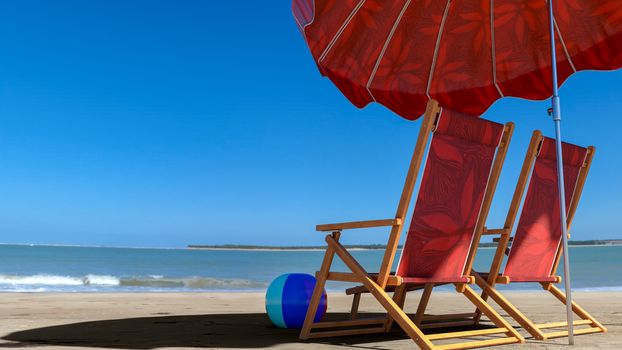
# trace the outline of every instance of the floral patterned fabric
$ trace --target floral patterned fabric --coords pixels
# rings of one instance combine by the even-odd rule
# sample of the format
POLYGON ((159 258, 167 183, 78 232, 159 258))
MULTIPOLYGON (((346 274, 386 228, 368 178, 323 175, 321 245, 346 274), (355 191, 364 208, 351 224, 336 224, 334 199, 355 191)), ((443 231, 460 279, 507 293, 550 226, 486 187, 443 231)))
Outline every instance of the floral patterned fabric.
POLYGON ((449 111, 444 109, 431 142, 413 215, 397 272, 407 283, 444 282, 467 282, 463 276, 465 264, 474 235, 478 218, 489 179, 494 157, 505 126, 487 120, 449 111))
MULTIPOLYGON (((551 281, 551 275, 555 273, 552 269, 562 237, 562 229, 560 219, 560 207, 555 146, 555 139, 544 138, 542 146, 533 168, 529 186, 504 273, 513 282, 542 282, 551 281)), ((587 152, 586 148, 564 143, 563 148, 564 179, 566 198, 566 208, 568 209, 576 188, 579 172, 586 158, 587 152)))
MULTIPOLYGON (((429 98, 435 98, 443 107, 474 115, 480 115, 499 98, 506 96, 540 99, 549 97, 552 90, 547 0, 393 0, 293 0, 294 17, 322 74, 331 79, 347 98, 359 108, 376 101, 407 119, 417 119, 423 112, 429 98)), ((553 3, 556 22, 558 70, 560 85, 575 71, 591 69, 610 70, 622 67, 622 0, 560 0, 553 3)))

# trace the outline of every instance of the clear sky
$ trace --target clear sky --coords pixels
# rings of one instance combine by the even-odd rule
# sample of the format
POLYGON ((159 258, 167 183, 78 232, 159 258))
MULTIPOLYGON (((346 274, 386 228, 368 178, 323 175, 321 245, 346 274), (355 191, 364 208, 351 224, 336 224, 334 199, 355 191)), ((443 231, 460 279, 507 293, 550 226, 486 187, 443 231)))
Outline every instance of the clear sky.
MULTIPOLYGON (((277 245, 322 244, 322 234, 314 232, 314 224, 350 220, 389 218, 393 217, 420 123, 405 121, 378 105, 359 110, 352 106, 327 79, 321 78, 291 16, 289 0, 259 1, 39 1, 3 1, 0 6, 0 242, 177 247, 191 243, 220 244, 228 243, 277 245)), ((561 89, 565 139, 573 143, 597 146, 597 154, 573 228, 573 239, 622 238, 618 216, 622 209, 622 154, 621 149, 622 71, 604 73, 586 72, 573 76, 561 89)), ((498 101, 484 116, 500 122, 515 121, 517 128, 488 223, 490 227, 502 224, 532 130, 539 129, 552 136, 553 126, 546 113, 547 103, 510 99, 498 101)), ((386 230, 366 230, 344 234, 346 243, 385 243, 386 230)))

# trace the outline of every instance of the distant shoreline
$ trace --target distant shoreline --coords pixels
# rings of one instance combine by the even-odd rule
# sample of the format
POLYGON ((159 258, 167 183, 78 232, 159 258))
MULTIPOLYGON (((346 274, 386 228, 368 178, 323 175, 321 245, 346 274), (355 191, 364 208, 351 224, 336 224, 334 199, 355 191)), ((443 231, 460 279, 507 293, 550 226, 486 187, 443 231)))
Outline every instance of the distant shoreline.
MULTIPOLYGON (((324 246, 266 246, 244 245, 188 245, 186 249, 195 250, 209 250, 232 251, 240 250, 247 251, 323 251, 327 248, 324 246)), ((382 245, 345 245, 343 246, 352 251, 363 250, 384 250, 386 247, 382 245)))
MULTIPOLYGON (((233 250, 256 251, 322 251, 327 248, 324 246, 271 246, 249 245, 237 245, 233 244, 217 245, 199 245, 193 244, 187 246, 188 249, 205 250, 220 250, 229 251, 233 250)), ((569 246, 574 247, 594 247, 617 246, 622 246, 622 239, 615 239, 611 240, 593 240, 571 241, 569 242, 569 246)), ((373 244, 371 245, 345 245, 346 248, 350 250, 384 250, 387 246, 378 244, 373 244)), ((482 243, 479 247, 486 248, 492 248, 496 247, 496 243, 482 243)), ((398 249, 402 248, 401 244, 398 249)))
MULTIPOLYGON (((324 251, 327 246, 276 246, 244 245, 229 244, 221 245, 198 245, 194 244, 178 247, 157 247, 139 246, 135 247, 129 246, 84 245, 58 244, 32 243, 14 243, 0 242, 0 247, 5 246, 30 247, 34 248, 39 247, 66 248, 91 248, 114 249, 130 249, 153 250, 195 250, 248 251, 324 251)), ((570 246, 575 247, 595 247, 622 246, 622 239, 611 239, 609 240, 595 240, 573 241, 569 242, 570 246)), ((359 251, 384 250, 387 246, 379 244, 372 244, 370 245, 343 245, 350 250, 359 251)), ((480 248, 488 249, 495 248, 496 244, 486 242, 481 244, 480 248)), ((402 248, 401 244, 398 248, 402 248)))

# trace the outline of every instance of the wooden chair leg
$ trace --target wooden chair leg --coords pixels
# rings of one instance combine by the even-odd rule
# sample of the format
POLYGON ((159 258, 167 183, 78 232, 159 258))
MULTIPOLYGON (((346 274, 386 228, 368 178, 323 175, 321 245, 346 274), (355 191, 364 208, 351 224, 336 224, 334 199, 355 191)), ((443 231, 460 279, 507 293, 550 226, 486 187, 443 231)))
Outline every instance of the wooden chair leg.
MULTIPOLYGON (((474 324, 477 325, 479 324, 481 320, 482 312, 480 309, 476 309, 473 319, 474 324)), ((484 301, 487 301, 488 297, 488 295, 483 295, 481 296, 484 301)))
MULTIPOLYGON (((481 310, 477 307, 475 311, 475 315, 473 318, 474 324, 477 325, 480 323, 482 315, 482 310, 481 310)), ((485 301, 487 301, 489 297, 489 295, 486 290, 482 288, 481 298, 485 301)), ((494 286, 490 285, 488 280, 486 283, 490 286, 491 289, 494 289, 494 286)), ((476 275, 476 279, 478 275, 476 275)))
MULTIPOLYGON (((607 328, 605 327, 598 321, 586 311, 573 301, 572 304, 572 309, 574 313, 582 319, 591 321, 591 326, 601 329, 603 333, 607 332, 607 328)), ((550 284, 543 284, 543 287, 556 297, 558 300, 564 304, 566 303, 566 295, 559 289, 555 286, 549 283, 550 284)))
POLYGON ((353 299, 351 309, 350 319, 353 320, 354 320, 357 318, 360 301, 361 295, 361 293, 355 293, 353 299))
POLYGON ((329 246, 320 271, 318 275, 318 280, 305 321, 305 328, 301 334, 302 339, 332 336, 340 336, 360 334, 380 333, 385 332, 386 318, 363 320, 355 320, 313 323, 313 319, 319 303, 323 286, 329 274, 329 269, 335 253, 356 276, 356 281, 362 283, 387 312, 387 317, 397 323, 422 350, 455 350, 523 342, 524 340, 518 333, 493 310, 488 310, 486 304, 472 289, 465 285, 457 286, 457 290, 466 295, 475 306, 483 310, 499 328, 471 331, 462 331, 425 335, 404 311, 403 307, 406 291, 398 288, 397 293, 390 297, 381 284, 368 274, 365 270, 339 242, 333 236, 327 236, 326 240, 329 246), (446 344, 435 346, 431 341, 462 338, 496 334, 505 333, 506 337, 457 343, 446 344), (347 326, 367 326, 377 324, 381 327, 351 329, 330 331, 310 332, 313 327, 323 329, 347 326))
POLYGON ((526 340, 502 317, 489 305, 469 286, 465 284, 463 294, 480 310, 498 327, 507 329, 506 336, 515 338, 522 343, 526 340))
POLYGON ((421 326, 426 309, 433 290, 434 284, 426 284, 423 291, 421 298, 419 302, 417 310, 415 315, 414 322, 417 326, 421 326))
POLYGON ((329 236, 326 239, 329 245, 352 272, 358 276, 363 284, 388 313, 390 318, 396 321, 400 326, 419 347, 423 350, 430 350, 434 349, 434 345, 412 321, 400 307, 393 300, 384 290, 384 286, 379 285, 373 280, 359 263, 336 241, 329 236))
MULTIPOLYGON (((478 286, 488 295, 504 310, 528 332, 535 338, 539 340, 545 340, 546 336, 535 324, 513 305, 500 293, 495 288, 491 288, 489 284, 479 275, 475 275, 478 286)), ((479 306, 477 309, 483 311, 479 306)))
MULTIPOLYGON (((482 312, 483 311, 478 308, 476 308, 474 317, 473 318, 474 324, 477 325, 481 322, 482 312)), ((481 298, 486 302, 487 301, 489 296, 486 290, 487 289, 482 288, 481 298)), ((473 270, 472 272, 476 278, 481 278, 481 276, 475 272, 473 270)), ((495 286, 491 286, 492 289, 495 286)))
MULTIPOLYGON (((407 292, 406 293, 406 288, 405 284, 400 286, 396 287, 393 297, 394 302, 403 310, 404 308, 405 300, 407 292)), ((391 331, 394 321, 388 314, 387 316, 387 321, 385 325, 385 332, 389 333, 391 331)))
MULTIPOLYGON (((567 322, 558 322, 539 324, 535 324, 513 305, 500 293, 496 289, 491 287, 481 276, 476 275, 476 282, 483 290, 490 297, 537 340, 544 340, 568 335, 566 331, 551 332, 547 333, 543 331, 546 329, 551 328, 563 327, 567 325, 567 322)), ((589 324, 592 328, 578 330, 575 334, 585 334, 601 332, 607 332, 606 328, 577 304, 573 302, 573 312, 583 320, 581 321, 575 321, 575 325, 584 325, 589 324)), ((542 283, 543 288, 551 293, 561 302, 565 304, 566 300, 565 294, 551 283, 542 283)))
MULTIPOLYGON (((304 340, 309 338, 314 321, 315 316, 323 293, 325 284, 335 253, 334 249, 329 246, 326 251, 320 270, 316 277, 316 283, 309 305, 307 312, 299 338, 304 340)), ((333 236, 326 236, 329 237, 333 236)))

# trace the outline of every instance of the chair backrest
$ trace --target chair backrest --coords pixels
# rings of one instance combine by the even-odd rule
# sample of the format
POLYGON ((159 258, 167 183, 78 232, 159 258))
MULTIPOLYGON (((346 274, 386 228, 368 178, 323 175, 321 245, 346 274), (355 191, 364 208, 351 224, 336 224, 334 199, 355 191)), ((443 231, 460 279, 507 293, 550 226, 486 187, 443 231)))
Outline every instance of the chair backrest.
POLYGON ((494 160, 504 134, 511 133, 513 127, 510 122, 507 126, 483 119, 443 110, 430 143, 428 154, 411 222, 398 267, 397 274, 406 280, 444 282, 466 282, 465 271, 474 252, 472 245, 487 215, 507 146, 508 138, 501 159, 494 160), (493 162, 498 169, 493 172, 493 162))
MULTIPOLYGON (((528 187, 519 221, 516 230, 503 275, 509 277, 511 282, 550 282, 556 279, 553 275, 557 266, 558 257, 561 250, 562 228, 560 220, 560 207, 556 158, 556 147, 554 139, 543 137, 538 154, 535 159, 532 169, 528 187)), ((593 153, 593 148, 585 148, 570 144, 564 143, 562 147, 566 204, 568 215, 568 224, 572 219, 572 215, 576 207, 589 166, 588 155, 593 153)))

